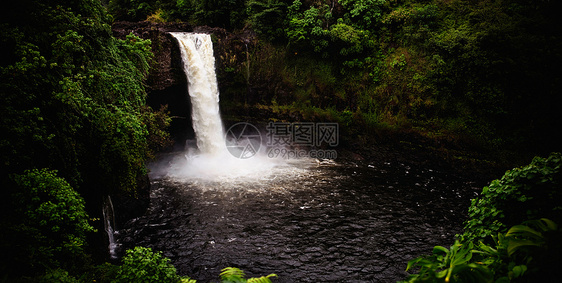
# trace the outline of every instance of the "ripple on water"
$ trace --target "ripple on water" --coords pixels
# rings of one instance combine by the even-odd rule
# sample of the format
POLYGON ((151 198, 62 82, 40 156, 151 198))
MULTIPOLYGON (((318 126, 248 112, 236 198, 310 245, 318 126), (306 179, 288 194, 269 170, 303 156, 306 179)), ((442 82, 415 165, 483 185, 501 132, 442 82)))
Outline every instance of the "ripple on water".
POLYGON ((216 280, 221 268, 232 266, 240 267, 250 276, 260 276, 275 273, 280 276, 278 282, 371 282, 392 282, 403 278, 407 261, 424 253, 429 253, 434 245, 448 245, 459 230, 473 189, 468 182, 451 175, 399 163, 379 164, 322 164, 312 159, 290 162, 279 162, 255 175, 210 178, 177 174, 152 173, 152 186, 151 205, 146 215, 128 223, 120 232, 118 241, 127 248, 137 245, 147 246, 160 251, 170 258, 180 273, 205 282, 216 280))

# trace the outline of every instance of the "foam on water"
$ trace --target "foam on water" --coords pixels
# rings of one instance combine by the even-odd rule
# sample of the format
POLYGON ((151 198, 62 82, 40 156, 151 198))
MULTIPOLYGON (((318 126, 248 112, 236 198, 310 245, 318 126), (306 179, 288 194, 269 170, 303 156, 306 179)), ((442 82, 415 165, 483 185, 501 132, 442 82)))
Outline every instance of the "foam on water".
POLYGON ((207 155, 191 153, 194 150, 185 152, 173 153, 165 155, 161 155, 156 162, 149 164, 150 176, 152 180, 161 179, 166 179, 186 183, 200 182, 207 183, 228 183, 233 184, 238 183, 242 184, 255 183, 260 183, 264 184, 284 180, 309 176, 310 170, 327 165, 318 163, 317 160, 311 158, 287 160, 270 158, 263 154, 259 154, 248 159, 240 159, 233 156, 227 152, 222 155, 207 155))
POLYGON ((189 94, 192 106, 192 123, 196 138, 197 148, 187 147, 185 152, 177 153, 162 157, 159 161, 149 165, 150 172, 152 178, 160 178, 164 177, 182 180, 230 181, 257 181, 270 179, 280 175, 287 175, 296 169, 288 162, 281 160, 268 158, 262 151, 250 158, 236 158, 225 148, 227 143, 219 109, 219 94, 215 71, 213 49, 211 37, 207 34, 172 32, 172 36, 177 39, 181 53, 184 71, 187 77, 189 94))

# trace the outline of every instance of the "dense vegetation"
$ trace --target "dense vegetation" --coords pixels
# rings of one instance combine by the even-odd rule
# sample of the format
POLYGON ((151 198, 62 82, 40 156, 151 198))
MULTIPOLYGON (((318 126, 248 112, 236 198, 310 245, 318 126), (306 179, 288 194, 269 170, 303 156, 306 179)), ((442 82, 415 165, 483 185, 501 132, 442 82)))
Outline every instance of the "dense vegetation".
POLYGON ((450 249, 440 246, 435 247, 432 255, 420 257, 409 262, 407 270, 419 268, 408 278, 407 282, 548 282, 557 277, 557 267, 562 261, 562 230, 558 226, 562 221, 562 206, 560 202, 560 186, 562 179, 562 154, 553 152, 548 158, 536 157, 529 165, 507 171, 501 179, 492 181, 490 186, 484 187, 480 198, 473 200, 469 210, 469 217, 465 224, 464 232, 450 249))
POLYGON ((99 221, 92 221, 87 212, 94 212, 93 217, 99 217, 102 197, 109 194, 135 196, 139 180, 146 176, 145 162, 155 148, 166 140, 167 134, 163 131, 168 121, 164 113, 154 111, 145 105, 145 93, 143 81, 149 70, 152 55, 149 43, 131 35, 125 40, 117 40, 111 36, 111 17, 98 0, 79 0, 75 1, 20 1, 11 3, 2 9, 0 36, 2 59, 0 66, 0 131, 3 137, 0 141, 1 206, 2 212, 0 247, 2 256, 1 277, 8 280, 22 276, 32 278, 60 268, 77 273, 89 263, 86 236, 99 221))
MULTIPOLYGON (((22 0, 3 5, 0 21, 0 130, 1 218, 0 251, 2 255, 1 280, 63 282, 116 280, 123 282, 137 279, 175 282, 183 280, 160 254, 141 248, 129 251, 120 268, 110 264, 95 265, 87 243, 95 227, 101 227, 97 214, 104 196, 111 194, 135 197, 142 178, 146 176, 145 163, 154 150, 167 143, 166 125, 170 122, 164 110, 155 111, 147 106, 144 81, 153 63, 150 42, 131 35, 120 41, 111 35, 111 23, 116 20, 167 22, 178 21, 224 28, 231 32, 255 32, 259 39, 244 42, 248 49, 227 51, 221 59, 220 77, 223 99, 231 105, 267 109, 273 114, 298 113, 302 119, 338 121, 352 135, 364 138, 372 129, 389 128, 412 131, 432 139, 541 153, 560 148, 561 109, 562 19, 558 14, 559 2, 546 0, 293 0, 71 0, 22 0)), ((551 267, 545 258, 559 255, 559 216, 560 154, 536 160, 529 166, 511 171, 485 188, 480 199, 473 201, 463 236, 449 249, 436 246, 435 255, 411 261, 420 268, 420 276, 412 276, 412 282, 428 276, 436 280, 472 278, 505 280, 532 277, 551 267)), ((241 270, 225 269, 222 280, 244 281, 241 270)), ((249 280, 269 280, 273 275, 249 280)))
POLYGON ((250 43, 250 54, 238 53, 226 54, 219 72, 222 76, 222 96, 225 101, 238 102, 269 108, 276 112, 299 112, 308 119, 332 119, 359 129, 384 126, 410 130, 432 138, 447 141, 461 141, 475 145, 545 154, 558 149, 562 141, 551 132, 562 125, 558 107, 561 103, 561 73, 558 66, 562 63, 562 20, 556 13, 560 5, 557 1, 504 0, 343 0, 293 1, 271 0, 208 0, 200 1, 178 0, 142 1, 108 0, 108 8, 118 20, 186 21, 196 25, 208 25, 231 30, 252 30, 259 34, 259 40, 250 43))

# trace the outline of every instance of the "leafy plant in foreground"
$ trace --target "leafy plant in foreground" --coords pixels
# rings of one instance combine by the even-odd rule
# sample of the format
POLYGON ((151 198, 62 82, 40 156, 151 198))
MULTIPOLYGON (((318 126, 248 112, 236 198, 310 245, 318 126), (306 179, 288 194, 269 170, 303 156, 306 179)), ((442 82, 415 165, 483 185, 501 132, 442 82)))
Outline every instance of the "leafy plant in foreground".
POLYGON ((66 270, 60 269, 57 269, 49 271, 46 274, 39 279, 39 283, 51 283, 55 282, 58 283, 79 283, 80 281, 70 275, 69 274, 66 270))
POLYGON ((510 228, 505 235, 507 242, 507 247, 505 251, 510 260, 508 264, 508 275, 510 279, 524 276, 538 282, 546 280, 556 275, 557 268, 562 261, 562 257, 560 255, 562 251, 562 232, 558 229, 558 225, 549 219, 541 218, 543 219, 526 221, 521 225, 516 225, 510 228))
POLYGON ((471 261, 473 253, 473 243, 462 244, 457 241, 448 249, 441 246, 435 246, 433 250, 433 255, 425 257, 420 257, 409 262, 406 271, 416 267, 420 268, 419 273, 411 275, 405 282, 491 282, 493 277, 491 272, 485 266, 471 261))
MULTIPOLYGON (((122 260, 123 264, 118 270, 114 280, 110 281, 113 283, 144 282, 150 283, 155 282, 196 283, 196 280, 190 278, 177 275, 175 267, 171 264, 169 259, 162 256, 161 252, 153 252, 150 248, 140 247, 136 247, 126 251, 126 255, 122 260)), ((220 277, 222 283, 271 283, 270 278, 278 276, 275 274, 271 274, 257 278, 252 278, 246 279, 245 274, 241 269, 233 267, 228 267, 221 270, 220 277)))
POLYGON ((469 220, 465 223, 464 232, 460 237, 464 240, 483 240, 496 235, 503 230, 518 223, 522 220, 535 219, 542 217, 552 219, 556 222, 560 221, 562 208, 560 201, 562 194, 560 187, 562 179, 562 154, 553 152, 548 158, 535 157, 529 165, 508 171, 501 179, 492 181, 490 185, 483 188, 480 199, 473 199, 469 211, 469 220))
POLYGON ((136 247, 133 249, 126 251, 126 255, 122 260, 123 264, 119 270, 115 279, 113 282, 118 283, 139 282, 144 282, 148 283, 155 282, 183 282, 192 283, 193 281, 188 278, 182 278, 178 275, 177 275, 175 267, 171 264, 169 259, 162 256, 161 252, 153 252, 150 248, 140 247, 136 247))
POLYGON ((506 236, 509 242, 507 249, 508 256, 512 256, 516 252, 529 247, 540 247, 545 245, 546 243, 545 235, 542 233, 547 233, 552 231, 556 231, 558 227, 553 221, 543 218, 544 219, 527 221, 524 225, 516 225, 509 229, 506 236))
POLYGON ((278 276, 275 274, 271 274, 257 278, 253 278, 245 279, 245 275, 243 271, 237 268, 233 267, 228 267, 221 270, 220 276, 223 283, 271 283, 270 278, 278 276))
POLYGON ((520 282, 547 282, 556 275, 556 271, 562 262, 562 233, 553 220, 542 218, 538 220, 527 220, 539 214, 545 214, 560 218, 560 173, 561 153, 552 153, 547 159, 536 157, 530 165, 507 172, 502 179, 493 181, 490 187, 484 187, 481 200, 473 200, 469 212, 469 219, 466 224, 464 233, 449 250, 440 246, 435 247, 431 256, 423 256, 409 261, 406 271, 419 267, 418 274, 411 274, 405 282, 509 282, 513 280, 520 282), (517 217, 524 220, 522 224, 506 228, 517 217))
POLYGON ((513 226, 505 233, 500 233, 495 237, 493 246, 481 242, 475 247, 472 242, 457 242, 449 249, 435 245, 432 256, 423 256, 408 262, 407 271, 419 267, 418 273, 410 275, 405 282, 510 282, 514 280, 525 282, 529 280, 536 282, 542 282, 555 275, 556 267, 561 262, 560 253, 562 251, 561 232, 553 221, 543 218, 544 219, 526 221, 522 224, 513 226))

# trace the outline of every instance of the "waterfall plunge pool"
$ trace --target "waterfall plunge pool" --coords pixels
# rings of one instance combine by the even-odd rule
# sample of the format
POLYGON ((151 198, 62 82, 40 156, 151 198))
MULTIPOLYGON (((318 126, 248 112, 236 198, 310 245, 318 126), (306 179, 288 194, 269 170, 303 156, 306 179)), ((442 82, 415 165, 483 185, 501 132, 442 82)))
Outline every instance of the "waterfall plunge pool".
MULTIPOLYGON (((250 276, 261 276, 276 272, 279 276, 278 282, 394 282, 404 278, 407 261, 423 254, 429 254, 435 245, 452 245, 455 233, 460 233, 469 202, 481 189, 473 182, 443 169, 421 167, 391 160, 376 162, 319 163, 309 158, 275 165, 268 173, 248 178, 205 179, 157 174, 152 175, 151 205, 145 216, 127 222, 116 236, 122 251, 135 246, 145 246, 161 252, 169 258, 180 274, 189 276, 201 282, 216 281, 221 268, 231 266, 241 268, 250 276)), ((185 153, 178 153, 163 159, 181 158, 185 153)))

